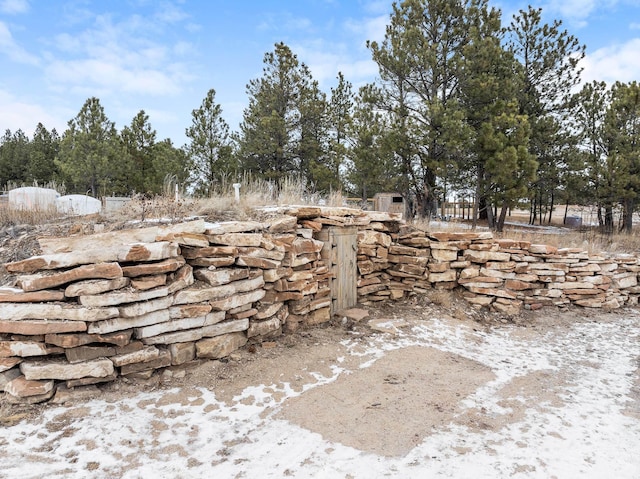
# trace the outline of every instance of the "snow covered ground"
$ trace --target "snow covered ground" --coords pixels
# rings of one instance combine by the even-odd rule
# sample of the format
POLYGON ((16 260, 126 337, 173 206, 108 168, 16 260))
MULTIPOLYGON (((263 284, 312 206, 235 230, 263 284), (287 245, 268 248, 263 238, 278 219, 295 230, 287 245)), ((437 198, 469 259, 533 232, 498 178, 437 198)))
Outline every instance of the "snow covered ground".
POLYGON ((494 377, 461 401, 460 418, 478 411, 499 427, 473 428, 458 419, 434 431, 402 457, 373 454, 323 439, 321 435, 282 419, 281 410, 288 400, 320 387, 359 370, 348 369, 346 357, 337 357, 331 366, 332 374, 318 374, 301 389, 286 383, 260 385, 247 388, 231 402, 221 402, 211 390, 195 387, 187 397, 178 390, 159 390, 112 402, 96 400, 68 407, 48 407, 37 423, 24 422, 0 430, 0 477, 5 478, 239 478, 291 477, 336 478, 606 478, 631 479, 640 477, 640 421, 638 413, 638 373, 640 353, 640 315, 631 313, 603 322, 582 321, 560 328, 532 332, 512 325, 489 330, 442 319, 411 321, 394 336, 383 334, 343 342, 348 355, 360 357, 360 368, 365 368, 394 351, 417 346, 436 348, 488 366, 494 377), (536 389, 535 378, 552 378, 536 389), (517 385, 527 377, 528 385, 517 385))

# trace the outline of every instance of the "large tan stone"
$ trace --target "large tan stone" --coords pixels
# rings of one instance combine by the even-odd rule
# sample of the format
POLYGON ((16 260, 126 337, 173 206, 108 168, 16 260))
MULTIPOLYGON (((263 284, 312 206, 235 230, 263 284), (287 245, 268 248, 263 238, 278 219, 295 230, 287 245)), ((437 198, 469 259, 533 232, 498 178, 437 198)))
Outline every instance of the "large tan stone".
POLYGON ((118 307, 119 315, 122 318, 135 318, 153 312, 168 309, 173 303, 173 297, 171 296, 159 297, 161 298, 147 300, 147 301, 130 304, 118 307))
POLYGON ((428 281, 432 283, 453 282, 457 280, 457 274, 456 270, 450 270, 440 273, 429 273, 428 277, 428 281))
POLYGON ((291 232, 295 231, 297 224, 297 218, 293 216, 285 216, 280 218, 277 218, 271 221, 268 229, 270 233, 282 233, 291 232))
POLYGON ((247 331, 247 337, 249 338, 266 335, 274 332, 279 330, 281 326, 280 318, 276 316, 269 319, 258 321, 251 321, 249 328, 247 331))
POLYGON ((65 349, 65 355, 68 362, 72 364, 99 358, 114 356, 116 353, 115 347, 111 346, 97 346, 93 345, 89 346, 87 345, 69 349, 65 349))
POLYGON ((163 286, 154 289, 143 291, 119 291, 104 293, 100 295, 88 296, 79 296, 78 299, 81 305, 94 308, 99 307, 113 306, 130 303, 135 303, 168 296, 171 292, 167 286, 163 286))
POLYGON ((177 270, 185 264, 185 259, 181 256, 177 256, 160 261, 124 266, 122 267, 123 275, 127 277, 132 277, 147 276, 161 274, 166 274, 177 270))
POLYGON ((219 286, 240 280, 245 279, 249 277, 249 270, 245 269, 217 269, 213 270, 207 269, 198 269, 193 272, 196 279, 206 282, 211 286, 219 286))
POLYGON ((465 250, 464 254, 464 258, 472 262, 477 263, 485 263, 489 261, 495 261, 506 262, 510 261, 511 257, 509 253, 486 251, 465 250))
POLYGON ((117 331, 121 331, 137 327, 141 327, 168 321, 171 319, 168 308, 158 310, 149 312, 140 316, 128 317, 120 317, 98 322, 91 323, 88 328, 88 334, 105 334, 117 331))
POLYGON ((234 246, 208 246, 197 248, 183 247, 181 250, 183 256, 187 259, 205 258, 226 257, 234 257, 238 255, 238 248, 234 246))
POLYGON ((170 319, 179 319, 189 317, 196 317, 203 316, 207 314, 212 310, 211 306, 208 302, 189 304, 177 305, 169 307, 170 319))
POLYGON ((4 386, 4 390, 13 396, 18 398, 43 397, 42 400, 46 400, 52 396, 54 392, 54 386, 55 384, 53 380, 44 381, 28 380, 23 376, 21 375, 10 381, 4 386))
POLYGON ((218 245, 226 245, 240 247, 240 246, 247 247, 260 247, 262 242, 263 234, 253 233, 224 233, 222 234, 209 234, 208 238, 211 244, 218 245))
POLYGON ((434 260, 444 262, 455 261, 458 257, 457 250, 431 249, 431 254, 434 260))
POLYGON ((264 286, 264 281, 261 275, 254 278, 237 281, 219 286, 203 288, 183 290, 175 294, 174 304, 178 305, 182 304, 195 303, 225 298, 235 294, 256 290, 264 286))
POLYGON ((140 339, 155 336, 166 333, 196 328, 200 328, 219 323, 225 319, 225 311, 214 312, 198 317, 190 317, 179 319, 172 319, 166 322, 158 323, 152 325, 141 327, 135 329, 135 336, 140 339))
POLYGON ((613 285, 619 289, 631 288, 638 285, 637 274, 632 272, 628 273, 620 273, 613 276, 613 285))
POLYGON ((213 268, 224 267, 232 265, 235 263, 235 257, 230 256, 228 257, 202 258, 198 258, 191 260, 189 260, 189 264, 195 267, 211 267, 213 268))
POLYGON ((17 284, 25 291, 37 291, 55 287, 69 283, 87 279, 114 279, 122 277, 123 273, 120 265, 115 261, 110 263, 106 263, 85 265, 65 271, 51 274, 42 274, 19 276, 17 284))
POLYGON ((120 331, 108 334, 86 334, 82 333, 70 334, 47 334, 45 337, 45 343, 50 344, 64 348, 73 348, 93 343, 98 343, 111 344, 117 346, 123 346, 129 343, 132 333, 131 329, 128 331, 120 331))
POLYGON ((238 256, 245 257, 263 258, 277 261, 281 261, 285 258, 285 253, 284 248, 280 249, 273 248, 269 249, 253 247, 238 247, 238 256))
POLYGON ((232 233, 243 233, 261 231, 265 229, 266 225, 262 223, 254 221, 227 221, 229 222, 210 223, 206 225, 205 233, 208 235, 222 235, 232 233))
POLYGON ((158 355, 156 358, 145 361, 123 365, 120 369, 121 374, 125 376, 131 374, 167 367, 171 365, 171 354, 167 349, 158 350, 158 355))
POLYGON ((30 273, 34 271, 67 268, 85 264, 92 264, 112 262, 128 262, 155 261, 178 256, 178 247, 177 243, 159 242, 157 243, 126 245, 100 249, 91 249, 66 253, 59 253, 37 256, 20 261, 5 264, 8 273, 30 273))
POLYGON ((41 342, 33 341, 0 341, 0 358, 6 358, 14 356, 23 357, 42 356, 52 354, 59 354, 64 351, 60 348, 47 345, 41 342))
POLYGON ((23 359, 20 357, 9 357, 5 358, 0 358, 0 372, 3 372, 8 370, 19 364, 23 359))
POLYGON ((45 291, 25 292, 24 290, 16 288, 0 288, 0 303, 12 302, 15 303, 23 303, 57 301, 61 301, 64 299, 65 295, 63 291, 45 291))
POLYGON ((80 321, 52 320, 0 320, 0 333, 8 333, 26 335, 38 335, 73 332, 82 332, 87 330, 87 323, 80 321))
POLYGON ((358 244, 371 245, 379 245, 388 248, 390 247, 392 242, 391 237, 387 234, 382 232, 367 230, 363 230, 358 232, 358 244))
POLYGON ((247 338, 245 334, 240 331, 215 337, 201 340, 196 343, 196 356, 200 358, 215 359, 221 358, 227 356, 247 343, 247 338))
MULTIPOLYGON (((261 289, 253 291, 239 294, 223 299, 214 301, 210 301, 213 311, 225 311, 242 306, 242 305, 249 304, 259 301, 265 297, 266 292, 261 289)), ((283 295, 288 293, 279 293, 283 295)))
POLYGON ((119 367, 129 364, 144 362, 150 361, 159 357, 160 351, 154 346, 150 346, 139 350, 124 354, 114 356, 110 358, 114 365, 114 366, 119 367))
POLYGON ((114 372, 112 360, 104 358, 75 364, 71 364, 65 361, 56 360, 48 361, 25 361, 20 364, 20 369, 26 379, 30 380, 53 379, 62 380, 77 379, 85 377, 103 377, 108 376, 114 372))
POLYGON ((64 292, 64 295, 69 298, 74 297, 96 295, 110 291, 121 289, 128 286, 130 282, 129 278, 123 277, 110 280, 90 280, 82 281, 68 285, 64 292))
POLYGON ((258 268, 266 270, 274 269, 278 268, 282 265, 282 261, 256 257, 246 256, 239 255, 235 262, 239 266, 258 268))
POLYGON ((249 319, 246 318, 237 320, 228 321, 199 328, 163 334, 143 339, 143 344, 170 344, 180 342, 185 342, 196 341, 205 337, 213 337, 234 332, 246 331, 249 326, 249 319))
POLYGON ((168 290, 170 295, 178 291, 186 288, 194 284, 195 281, 193 273, 193 269, 191 265, 186 264, 173 274, 168 275, 168 290))
POLYGON ((13 320, 36 319, 82 321, 91 322, 117 317, 119 313, 117 308, 92 308, 80 307, 75 305, 51 303, 5 303, 0 306, 0 320, 13 320))
POLYGON ((449 241, 466 241, 489 240, 493 239, 493 234, 490 232, 429 232, 428 234, 429 238, 442 242, 449 241))
POLYGON ((203 219, 168 225, 162 225, 136 229, 122 230, 81 236, 49 237, 39 238, 39 243, 44 254, 48 254, 106 248, 137 243, 152 243, 158 241, 169 241, 173 235, 188 234, 200 234, 204 233, 205 223, 203 219))
POLYGON ((192 361, 195 357, 196 351, 194 342, 187 342, 183 343, 178 343, 170 344, 168 348, 171 356, 171 365, 180 365, 192 361))

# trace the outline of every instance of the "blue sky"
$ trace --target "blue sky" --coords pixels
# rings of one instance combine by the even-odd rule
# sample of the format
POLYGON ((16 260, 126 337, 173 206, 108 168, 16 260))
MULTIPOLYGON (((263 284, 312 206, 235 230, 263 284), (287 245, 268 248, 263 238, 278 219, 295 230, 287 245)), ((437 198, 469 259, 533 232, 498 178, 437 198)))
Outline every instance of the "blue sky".
MULTIPOLYGON (((366 40, 382 40, 393 0, 8 0, 0 0, 0 131, 21 129, 31 136, 38 122, 63 133, 69 119, 75 117, 87 98, 95 96, 100 99, 108 117, 121 129, 143 108, 161 139, 170 137, 178 147, 186 141, 184 130, 191 124, 191 111, 199 106, 210 88, 215 88, 217 102, 222 105, 224 119, 236 130, 247 102, 245 86, 252 79, 261 76, 263 56, 279 41, 285 42, 311 70, 323 89, 328 93, 339 70, 356 86, 374 80, 377 70, 365 45, 366 40)), ((565 28, 587 46, 583 78, 587 80, 626 81, 640 80, 640 0, 490 0, 491 4, 502 9, 505 21, 529 3, 543 9, 546 22, 561 18, 565 28)))

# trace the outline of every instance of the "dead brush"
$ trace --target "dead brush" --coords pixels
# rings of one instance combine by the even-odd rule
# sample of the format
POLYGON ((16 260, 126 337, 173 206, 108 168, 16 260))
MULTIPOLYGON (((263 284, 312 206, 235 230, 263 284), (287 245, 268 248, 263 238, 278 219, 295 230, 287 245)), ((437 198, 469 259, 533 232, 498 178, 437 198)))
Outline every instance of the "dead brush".
POLYGON ((13 208, 6 205, 0 205, 0 227, 12 226, 21 224, 36 225, 45 224, 53 221, 61 217, 56 208, 37 209, 31 210, 13 208))
POLYGON ((453 306, 454 299, 453 294, 450 290, 439 289, 435 289, 430 292, 428 296, 433 304, 444 308, 449 309, 453 306))

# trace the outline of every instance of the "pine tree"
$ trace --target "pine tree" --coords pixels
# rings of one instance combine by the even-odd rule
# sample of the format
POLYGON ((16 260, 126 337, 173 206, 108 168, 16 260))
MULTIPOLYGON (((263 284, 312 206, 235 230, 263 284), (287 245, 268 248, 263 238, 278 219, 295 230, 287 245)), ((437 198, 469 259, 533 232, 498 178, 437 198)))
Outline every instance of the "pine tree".
POLYGON ((29 162, 30 146, 29 137, 20 129, 13 133, 8 129, 0 140, 0 184, 3 188, 7 186, 9 182, 16 184, 22 184, 26 179, 26 168, 29 162))
POLYGON ((59 151, 60 145, 60 139, 55 128, 50 132, 40 123, 38 123, 31 142, 29 158, 25 173, 27 182, 36 182, 40 184, 45 184, 56 179, 57 171, 54 163, 59 151))
POLYGON ((186 136, 190 139, 190 143, 186 146, 186 150, 191 160, 192 168, 191 183, 195 190, 201 194, 211 194, 215 188, 230 177, 236 175, 237 166, 233 151, 233 146, 229 131, 229 126, 222 117, 222 107, 215 102, 215 90, 210 88, 199 109, 192 110, 192 125, 186 129, 186 136))
POLYGON ((149 123, 149 117, 143 109, 133 118, 130 126, 125 126, 121 133, 121 137, 125 154, 126 154, 125 175, 127 185, 126 189, 140 193, 160 193, 160 191, 154 189, 152 178, 153 176, 152 167, 156 136, 156 132, 149 123))
POLYGON ((64 133, 56 166, 60 169, 62 175, 70 181, 72 191, 83 193, 88 192, 95 197, 99 194, 107 194, 111 193, 124 194, 129 193, 114 181, 114 174, 121 170, 122 153, 119 138, 114 123, 107 118, 99 99, 92 97, 87 100, 76 117, 68 122, 68 128, 64 133))

